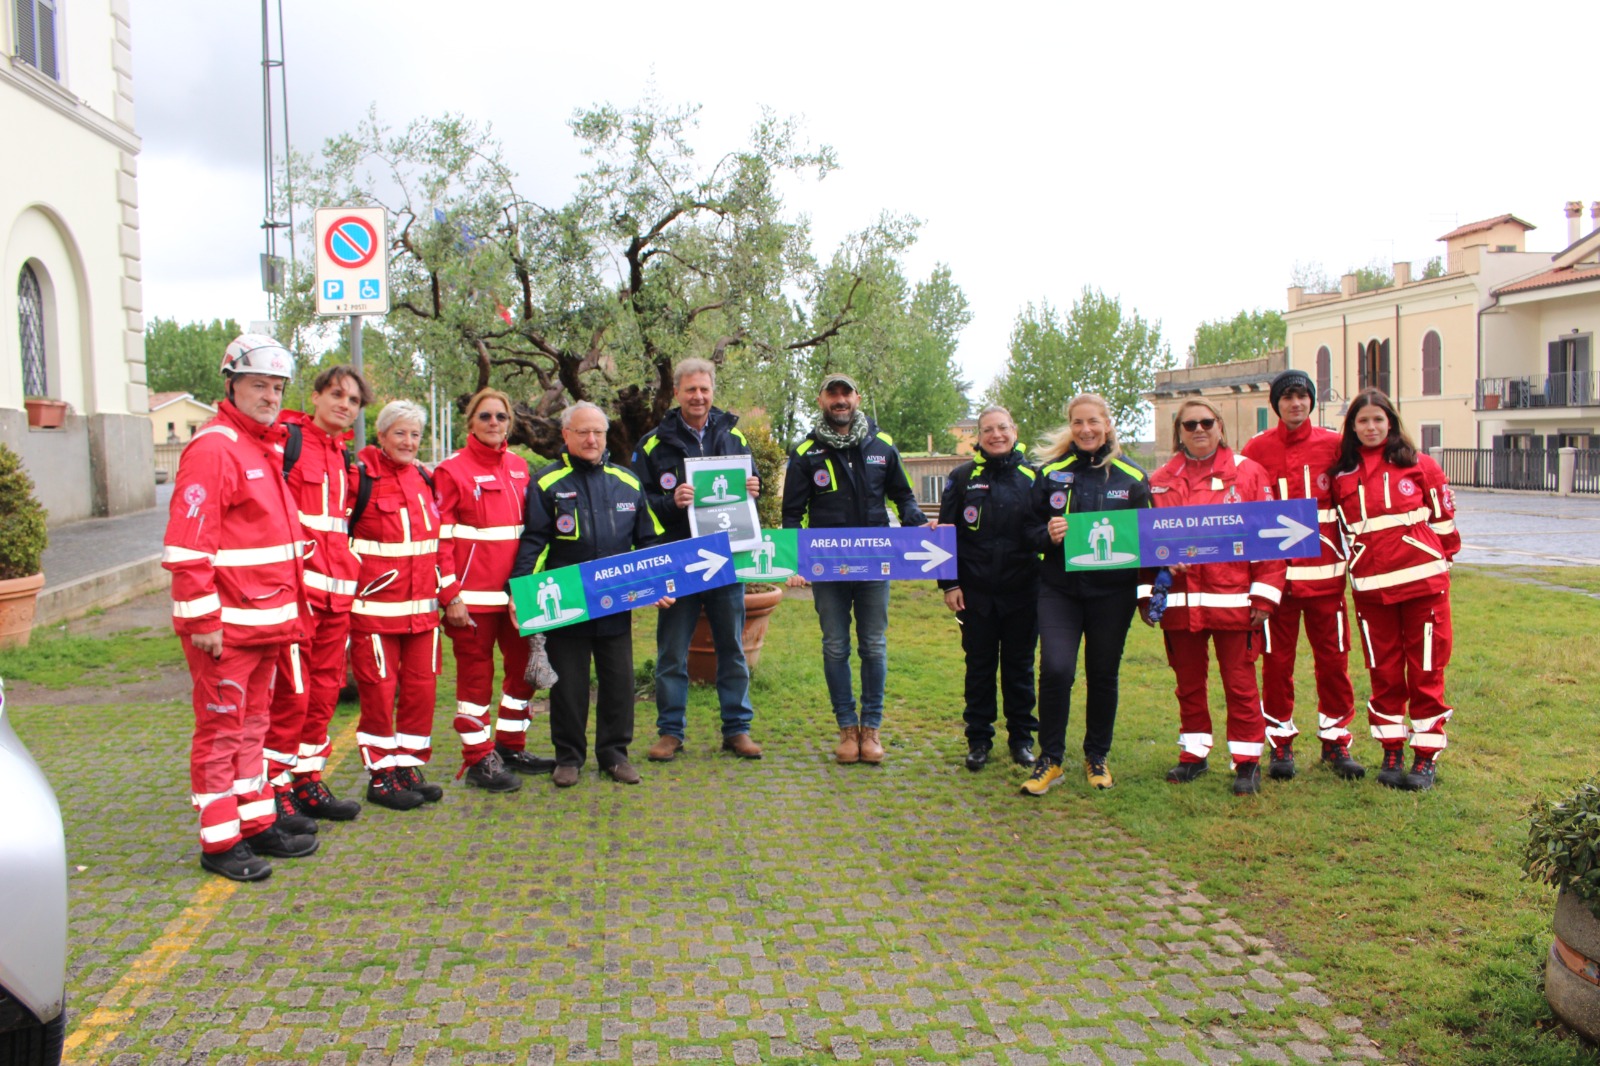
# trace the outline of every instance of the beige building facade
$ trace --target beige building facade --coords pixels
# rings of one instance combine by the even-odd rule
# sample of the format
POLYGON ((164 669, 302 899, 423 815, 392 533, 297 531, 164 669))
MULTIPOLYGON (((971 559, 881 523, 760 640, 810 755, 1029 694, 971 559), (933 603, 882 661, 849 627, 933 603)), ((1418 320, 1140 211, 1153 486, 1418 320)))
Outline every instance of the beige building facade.
POLYGON ((1170 451, 1172 420, 1188 399, 1202 397, 1217 408, 1227 426, 1227 441, 1235 450, 1255 435, 1276 423, 1268 402, 1271 379, 1286 368, 1286 353, 1277 349, 1260 358, 1156 372, 1154 388, 1145 395, 1153 404, 1153 433, 1158 457, 1170 451))
POLYGON ((185 392, 150 393, 148 418, 152 428, 152 440, 154 445, 185 443, 208 421, 216 415, 216 407, 194 399, 192 394, 185 392))

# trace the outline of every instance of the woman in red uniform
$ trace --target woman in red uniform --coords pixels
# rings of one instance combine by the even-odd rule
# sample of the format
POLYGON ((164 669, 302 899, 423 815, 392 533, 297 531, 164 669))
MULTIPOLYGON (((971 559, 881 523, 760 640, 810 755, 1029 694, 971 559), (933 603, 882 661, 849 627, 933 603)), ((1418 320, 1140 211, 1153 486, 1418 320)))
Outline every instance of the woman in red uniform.
POLYGON ((451 639, 457 667, 455 728, 462 738, 466 782, 489 791, 515 791, 521 784, 512 772, 549 773, 555 761, 539 758, 525 751, 532 689, 525 679, 529 647, 505 609, 509 599, 505 590, 523 528, 523 508, 529 480, 526 461, 507 448, 512 406, 509 396, 495 389, 482 389, 469 400, 465 415, 469 433, 466 446, 437 466, 434 474, 441 515, 441 551, 453 547, 452 557, 459 584, 458 599, 445 609, 445 633, 451 639), (504 664, 498 710, 491 722, 491 701, 494 696, 494 651, 498 644, 504 664))
POLYGON ((361 699, 357 740, 370 775, 367 798, 379 805, 403 811, 442 798, 442 788, 426 781, 420 768, 429 761, 437 676, 440 670, 439 613, 441 596, 454 597, 455 581, 452 554, 439 552, 440 519, 430 483, 416 462, 426 415, 420 407, 405 400, 385 405, 377 420, 377 443, 361 450, 356 506, 360 513, 351 526, 351 549, 363 560, 351 612, 351 657, 361 699))
MULTIPOLYGON (((1286 564, 1281 561, 1172 564, 1172 583, 1159 624, 1164 632, 1168 661, 1176 676, 1180 718, 1180 762, 1165 775, 1170 783, 1188 783, 1206 771, 1213 738, 1208 699, 1208 642, 1215 646, 1227 707, 1226 737, 1235 773, 1234 794, 1251 794, 1259 791, 1259 763, 1266 734, 1255 664, 1265 644, 1263 625, 1281 598, 1286 564)), ((1173 420, 1173 459, 1150 476, 1151 492, 1155 507, 1197 506, 1270 500, 1270 477, 1260 465, 1233 453, 1227 445, 1225 423, 1219 411, 1205 400, 1193 399, 1182 405, 1173 420)), ((1150 625, 1149 608, 1152 585, 1141 583, 1138 592, 1141 617, 1150 625)))
POLYGON ((1393 789, 1424 790, 1433 787, 1438 755, 1446 745, 1445 725, 1454 710, 1444 702, 1444 672, 1452 646, 1448 571, 1461 543, 1454 524, 1454 497, 1438 464, 1418 451, 1405 433, 1390 399, 1378 389, 1366 389, 1352 400, 1344 421, 1340 457, 1331 471, 1333 498, 1351 540, 1349 572, 1360 632, 1371 679, 1369 718, 1372 733, 1385 749, 1378 782, 1393 789), (1409 772, 1404 767, 1404 748, 1408 736, 1415 760, 1409 772))

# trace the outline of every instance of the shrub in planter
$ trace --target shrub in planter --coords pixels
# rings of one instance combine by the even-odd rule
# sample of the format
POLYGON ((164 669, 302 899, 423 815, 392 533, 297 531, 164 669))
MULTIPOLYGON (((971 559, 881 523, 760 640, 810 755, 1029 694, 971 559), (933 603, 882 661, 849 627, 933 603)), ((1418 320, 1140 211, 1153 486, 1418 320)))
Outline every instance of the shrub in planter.
POLYGON ((32 628, 38 591, 42 586, 41 559, 47 543, 46 512, 34 494, 34 486, 15 452, 0 443, 0 645, 26 645, 32 628))
POLYGON ((1529 810, 1530 830, 1521 863, 1525 878, 1552 885, 1560 889, 1553 923, 1555 935, 1546 964, 1545 995, 1558 1016, 1591 1040, 1600 1039, 1600 853, 1600 778, 1580 784, 1572 794, 1556 800, 1536 802, 1529 810))

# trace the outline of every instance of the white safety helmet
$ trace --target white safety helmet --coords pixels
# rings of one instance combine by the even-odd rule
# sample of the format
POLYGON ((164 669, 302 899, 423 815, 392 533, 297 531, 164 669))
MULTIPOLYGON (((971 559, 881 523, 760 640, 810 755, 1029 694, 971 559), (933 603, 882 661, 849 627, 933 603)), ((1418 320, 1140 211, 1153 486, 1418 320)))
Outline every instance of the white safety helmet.
POLYGON ((221 365, 221 372, 226 376, 237 374, 257 374, 292 379, 294 359, 290 352, 270 336, 259 334, 242 334, 227 346, 221 365))

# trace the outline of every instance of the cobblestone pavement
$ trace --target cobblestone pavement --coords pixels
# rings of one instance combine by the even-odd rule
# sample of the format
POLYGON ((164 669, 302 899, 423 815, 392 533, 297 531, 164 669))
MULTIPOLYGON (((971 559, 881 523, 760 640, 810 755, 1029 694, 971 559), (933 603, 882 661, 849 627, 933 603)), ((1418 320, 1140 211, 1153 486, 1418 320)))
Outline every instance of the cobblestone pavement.
POLYGON ((1456 559, 1463 563, 1507 565, 1600 565, 1600 497, 1563 497, 1530 493, 1498 493, 1460 489, 1456 491, 1458 510, 1457 524, 1464 544, 1456 559))
MULTIPOLYGON (((535 778, 519 794, 490 796, 453 783, 448 712, 438 713, 433 778, 448 785, 442 804, 406 814, 367 807, 357 822, 325 827, 319 855, 287 862, 265 884, 236 886, 199 871, 181 771, 190 724, 185 704, 52 707, 17 705, 17 727, 58 786, 67 824, 72 875, 69 1061, 103 1063, 455 1063, 856 1061, 1077 1064, 1382 1061, 1357 1019, 1337 1014, 1315 980, 1265 938, 1265 915, 1229 915, 1107 824, 1081 796, 1043 804, 1020 801, 1002 779, 980 787, 957 765, 947 727, 900 712, 890 761, 880 769, 835 766, 814 722, 759 721, 769 757, 755 764, 716 754, 701 732, 677 763, 645 766, 645 785, 626 789, 586 772, 578 788, 560 791, 535 778), (109 767, 140 767, 132 779, 109 767)), ((336 791, 360 795, 352 709, 336 718, 336 791)))
POLYGON ((173 485, 157 485, 157 505, 152 509, 109 518, 88 519, 55 527, 49 531, 49 542, 41 562, 47 586, 53 588, 104 570, 160 555, 173 485))

